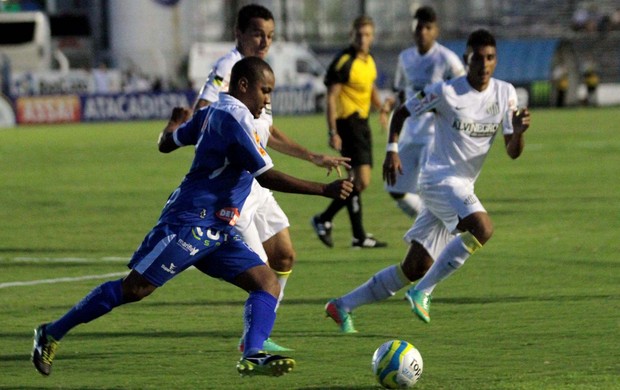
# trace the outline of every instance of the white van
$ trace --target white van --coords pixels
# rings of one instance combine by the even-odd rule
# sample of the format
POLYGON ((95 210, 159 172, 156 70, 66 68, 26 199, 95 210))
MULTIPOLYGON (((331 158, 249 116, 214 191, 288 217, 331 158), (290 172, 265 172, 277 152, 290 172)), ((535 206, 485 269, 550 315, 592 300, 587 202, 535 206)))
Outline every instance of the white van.
MULTIPOLYGON (((272 101, 272 110, 277 114, 309 113, 323 110, 325 102, 326 90, 323 80, 325 69, 316 56, 306 45, 296 43, 276 41, 272 45, 266 60, 272 67, 276 80, 276 89, 273 94, 272 101)), ((235 46, 235 42, 215 42, 213 43, 194 43, 191 47, 189 56, 188 77, 194 90, 199 91, 216 60, 231 50, 235 46)))
POLYGON ((45 71, 50 69, 52 64, 52 49, 50 25, 48 18, 43 12, 16 12, 14 13, 0 13, 0 56, 0 60, 9 59, 12 71, 45 71))

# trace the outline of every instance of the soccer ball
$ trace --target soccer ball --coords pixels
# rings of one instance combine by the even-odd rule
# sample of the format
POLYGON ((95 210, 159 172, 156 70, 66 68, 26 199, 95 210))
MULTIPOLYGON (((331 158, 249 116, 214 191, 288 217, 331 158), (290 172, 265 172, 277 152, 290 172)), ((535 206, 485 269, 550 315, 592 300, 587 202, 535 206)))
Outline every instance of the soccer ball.
POLYGON ((372 370, 380 385, 387 389, 412 388, 421 376, 423 369, 423 361, 420 352, 411 344, 402 340, 391 340, 381 345, 374 353, 372 360, 372 370))

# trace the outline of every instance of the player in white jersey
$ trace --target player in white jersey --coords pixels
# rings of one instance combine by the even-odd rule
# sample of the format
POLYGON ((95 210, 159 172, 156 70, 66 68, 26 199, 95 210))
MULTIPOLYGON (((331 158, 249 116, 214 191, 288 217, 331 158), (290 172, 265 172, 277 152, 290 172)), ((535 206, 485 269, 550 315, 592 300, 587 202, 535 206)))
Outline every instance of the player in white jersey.
MULTIPOLYGON (((430 295, 437 284, 463 265, 468 257, 485 244, 493 234, 491 219, 474 193, 474 185, 493 141, 498 133, 502 133, 507 153, 513 160, 520 156, 524 147, 524 133, 530 125, 530 115, 527 109, 518 110, 516 91, 511 84, 492 78, 497 63, 495 38, 487 30, 477 30, 468 37, 466 55, 467 75, 456 79, 431 85, 399 107, 394 114, 390 125, 389 142, 397 142, 405 118, 434 111, 436 130, 427 161, 422 167, 420 177, 420 194, 426 205, 404 238, 411 244, 403 261, 380 271, 362 285, 341 297, 327 302, 326 311, 340 326, 343 332, 355 332, 350 313, 356 307, 388 298, 404 287, 421 278, 418 283, 407 291, 406 296, 415 314, 425 322, 429 322, 430 295)), ((402 167, 398 152, 389 150, 386 154, 382 175, 388 184, 394 184, 398 179, 402 167)))
MULTIPOLYGON (((401 103, 414 96, 426 86, 436 82, 452 79, 464 75, 465 71, 460 58, 453 52, 436 41, 439 31, 436 13, 432 7, 425 6, 417 9, 414 15, 413 32, 415 45, 402 51, 399 55, 394 84, 394 89, 401 103)), ((416 117, 410 117, 406 119, 397 144, 389 144, 388 149, 397 150, 402 161, 404 161, 402 174, 394 185, 386 184, 386 189, 402 211, 413 218, 420 212, 423 206, 423 202, 418 194, 417 185, 420 168, 428 152, 428 148, 434 134, 434 117, 432 113, 426 113, 416 117)), ((383 106, 382 111, 391 111, 393 99, 383 106)))
MULTIPOLYGON (((294 264, 295 253, 290 236, 288 218, 276 201, 271 191, 261 186, 254 180, 251 192, 246 201, 243 211, 237 222, 236 228, 246 242, 275 272, 281 287, 278 305, 283 298, 285 286, 294 264)), ((272 13, 263 6, 251 4, 241 8, 238 13, 235 31, 237 46, 224 56, 217 60, 200 92, 195 107, 195 111, 217 101, 219 92, 227 92, 232 66, 246 56, 256 56, 264 59, 267 55, 275 32, 275 25, 272 13)), ((255 127, 262 146, 266 147, 269 141, 269 147, 279 152, 311 162, 330 171, 335 168, 340 177, 340 166, 350 168, 347 162, 349 158, 328 156, 311 152, 293 141, 273 125, 271 109, 270 105, 264 109, 259 118, 255 120, 255 127)), ((285 351, 289 349, 280 346, 269 338, 265 343, 264 348, 271 351, 285 351)), ((244 346, 240 343, 239 348, 243 350, 244 346)))

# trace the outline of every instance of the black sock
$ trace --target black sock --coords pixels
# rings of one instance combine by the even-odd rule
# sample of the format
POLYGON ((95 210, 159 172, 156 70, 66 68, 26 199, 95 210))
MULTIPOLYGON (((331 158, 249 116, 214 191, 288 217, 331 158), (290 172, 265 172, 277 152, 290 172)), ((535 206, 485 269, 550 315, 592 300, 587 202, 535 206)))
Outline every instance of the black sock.
POLYGON ((349 197, 346 204, 352 228, 353 236, 359 240, 364 240, 366 236, 362 221, 362 210, 361 193, 356 190, 354 190, 349 197))
POLYGON ((338 199, 334 199, 323 213, 319 215, 319 219, 323 222, 329 221, 331 222, 337 213, 343 208, 347 205, 347 200, 338 199))

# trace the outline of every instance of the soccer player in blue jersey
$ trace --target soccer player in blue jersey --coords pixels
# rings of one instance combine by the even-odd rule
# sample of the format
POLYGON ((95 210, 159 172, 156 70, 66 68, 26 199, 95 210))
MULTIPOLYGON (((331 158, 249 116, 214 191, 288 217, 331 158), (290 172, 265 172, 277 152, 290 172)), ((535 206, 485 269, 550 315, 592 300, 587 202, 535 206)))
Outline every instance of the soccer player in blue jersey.
MULTIPOLYGON (((237 223, 236 229, 250 247, 259 254, 275 273, 281 288, 277 308, 283 298, 286 285, 292 273, 296 255, 289 231, 289 220, 270 190, 254 181, 252 189, 237 223)), ((238 11, 235 28, 236 46, 230 51, 216 61, 199 94, 194 111, 218 101, 221 92, 228 91, 233 64, 245 57, 254 56, 264 59, 268 54, 275 31, 275 23, 273 15, 267 8, 257 4, 247 4, 238 11)), ((255 129, 262 145, 287 155, 311 162, 318 166, 327 168, 329 173, 334 168, 340 176, 340 166, 351 168, 348 162, 351 158, 330 156, 312 152, 295 142, 273 124, 271 107, 267 106, 255 121, 255 129)), ((273 352, 291 351, 269 338, 265 342, 264 349, 273 352)), ((242 353, 244 349, 243 336, 237 346, 242 353)))
POLYGON ((125 278, 100 284, 62 317, 35 329, 32 363, 41 374, 48 375, 60 340, 74 327, 101 317, 120 305, 141 300, 192 265, 209 276, 222 279, 247 291, 249 295, 245 305, 244 319, 247 330, 244 341, 246 348, 236 367, 241 375, 259 375, 278 376, 293 370, 296 361, 288 357, 267 354, 262 349, 264 341, 269 335, 276 319, 275 308, 280 288, 274 273, 243 241, 234 228, 255 177, 265 187, 280 191, 319 195, 336 198, 346 198, 352 190, 352 182, 340 180, 327 184, 305 181, 274 170, 272 160, 257 140, 254 122, 270 99, 275 82, 272 70, 266 62, 256 57, 248 57, 238 62, 232 70, 230 93, 221 95, 219 101, 191 116, 188 109, 176 108, 163 132, 160 147, 172 149, 184 145, 195 145, 195 156, 189 171, 179 186, 170 196, 155 227, 149 232, 129 263, 130 272, 125 278))

